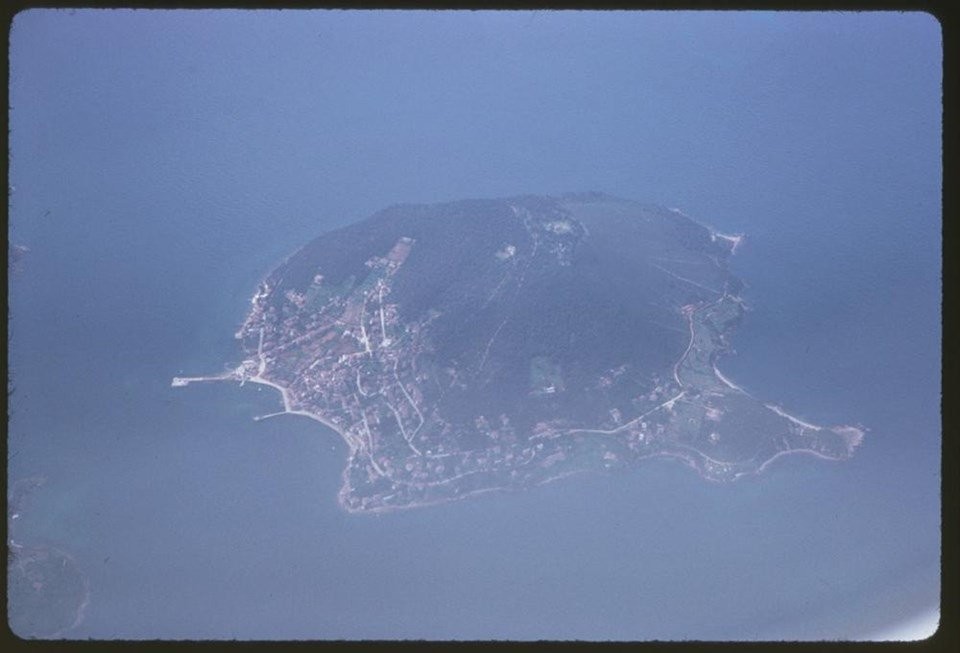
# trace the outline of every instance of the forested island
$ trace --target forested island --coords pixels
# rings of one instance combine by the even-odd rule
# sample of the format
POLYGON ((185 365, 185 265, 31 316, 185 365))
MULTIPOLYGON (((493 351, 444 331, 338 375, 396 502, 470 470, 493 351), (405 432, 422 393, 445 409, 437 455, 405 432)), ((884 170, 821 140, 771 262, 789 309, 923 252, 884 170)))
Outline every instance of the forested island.
POLYGON ((390 207, 365 220, 321 236, 291 256, 260 283, 238 336, 246 357, 240 365, 219 375, 174 378, 175 387, 209 379, 264 383, 280 391, 284 410, 257 419, 290 413, 305 415, 333 428, 350 447, 339 500, 349 512, 375 512, 454 500, 485 491, 526 487, 580 472, 635 465, 652 456, 676 457, 711 481, 729 481, 760 471, 783 454, 805 453, 836 461, 850 457, 865 435, 863 427, 813 425, 747 393, 722 374, 717 363, 729 350, 731 333, 745 313, 740 284, 725 265, 743 238, 712 229, 677 211, 592 192, 551 197, 533 196, 390 207))

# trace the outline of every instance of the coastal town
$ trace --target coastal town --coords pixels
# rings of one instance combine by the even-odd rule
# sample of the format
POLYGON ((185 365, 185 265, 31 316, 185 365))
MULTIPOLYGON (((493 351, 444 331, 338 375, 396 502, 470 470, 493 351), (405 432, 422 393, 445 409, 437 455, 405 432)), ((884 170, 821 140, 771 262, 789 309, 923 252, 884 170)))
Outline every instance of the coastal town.
MULTIPOLYGON (((374 512, 448 501, 491 490, 527 487, 579 472, 630 465, 655 455, 676 458, 711 481, 727 481, 760 471, 783 454, 803 452, 832 460, 846 459, 864 436, 861 427, 823 427, 808 423, 771 404, 762 404, 724 376, 717 367, 718 358, 730 348, 727 335, 743 314, 743 301, 727 289, 718 297, 677 306, 676 323, 685 325, 685 347, 671 369, 640 380, 628 359, 594 378, 588 391, 607 402, 591 424, 551 415, 547 408, 521 415, 477 410, 466 425, 443 414, 439 407, 447 394, 470 392, 486 362, 486 354, 475 367, 453 365, 436 357, 430 329, 443 311, 430 309, 418 320, 403 320, 401 307, 393 298, 397 277, 419 242, 411 236, 399 236, 389 248, 364 261, 365 276, 331 282, 320 265, 305 289, 278 291, 281 277, 275 274, 263 281, 252 298, 250 312, 236 335, 248 357, 236 367, 218 375, 173 378, 173 387, 212 380, 269 385, 280 393, 282 409, 256 419, 292 414, 309 417, 336 431, 350 447, 339 500, 348 512, 374 512), (478 445, 463 445, 462 431, 467 431, 478 445)), ((528 404, 545 406, 573 394, 561 365, 546 355, 529 360, 528 404)), ((489 253, 498 264, 521 257, 513 243, 489 253)), ((553 218, 547 236, 534 235, 533 253, 545 240, 566 234, 553 218)), ((736 249, 740 239, 711 232, 710 237, 736 249)), ((570 251, 553 245, 553 252, 570 251)))

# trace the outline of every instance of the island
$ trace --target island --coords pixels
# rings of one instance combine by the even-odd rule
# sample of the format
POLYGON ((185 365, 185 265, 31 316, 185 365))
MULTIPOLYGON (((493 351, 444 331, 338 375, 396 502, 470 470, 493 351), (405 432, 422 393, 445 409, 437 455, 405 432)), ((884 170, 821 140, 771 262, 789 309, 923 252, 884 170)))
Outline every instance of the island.
POLYGON ((38 475, 9 481, 8 490, 8 537, 7 590, 8 608, 7 617, 10 628, 16 635, 24 639, 45 638, 53 639, 65 637, 65 633, 81 624, 90 599, 89 581, 72 555, 50 544, 20 540, 17 526, 27 508, 28 500, 35 491, 45 485, 46 477, 38 475))
POLYGON ((173 378, 172 385, 225 380, 270 385, 280 393, 283 409, 256 419, 293 413, 315 419, 339 434, 350 448, 338 501, 346 511, 373 513, 450 501, 489 491, 524 488, 583 472, 635 465, 656 455, 677 458, 710 481, 723 482, 758 473, 783 455, 801 453, 835 461, 849 458, 865 436, 863 426, 819 426, 752 396, 719 371, 720 357, 730 352, 730 335, 745 313, 741 282, 729 272, 727 262, 744 237, 722 233, 678 211, 593 192, 389 207, 367 219, 320 236, 289 257, 259 284, 237 337, 243 350, 243 362, 217 375, 173 378))

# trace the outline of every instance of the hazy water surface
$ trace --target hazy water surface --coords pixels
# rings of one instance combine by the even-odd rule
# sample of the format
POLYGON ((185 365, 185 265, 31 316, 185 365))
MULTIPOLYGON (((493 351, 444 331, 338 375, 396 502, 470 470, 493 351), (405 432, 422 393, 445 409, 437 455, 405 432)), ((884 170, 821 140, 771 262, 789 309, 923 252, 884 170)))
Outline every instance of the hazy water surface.
POLYGON ((10 285, 10 480, 42 473, 48 483, 32 496, 16 526, 16 538, 70 550, 91 584, 91 603, 74 637, 441 638, 802 638, 862 636, 937 605, 939 589, 940 36, 937 24, 924 14, 503 14, 35 11, 18 14, 11 36, 11 241, 31 248, 10 285), (258 278, 307 239, 392 203, 592 189, 676 207, 727 232, 749 234, 733 263, 751 308, 722 367, 738 384, 817 423, 862 423, 871 430, 858 456, 843 465, 802 458, 783 459, 761 476, 726 486, 706 483, 677 463, 656 460, 630 473, 578 476, 522 494, 489 494, 461 503, 374 517, 346 515, 335 505, 346 448, 334 434, 299 416, 252 422, 279 403, 274 391, 226 384, 169 388, 172 375, 215 372, 240 357, 233 338, 258 278))

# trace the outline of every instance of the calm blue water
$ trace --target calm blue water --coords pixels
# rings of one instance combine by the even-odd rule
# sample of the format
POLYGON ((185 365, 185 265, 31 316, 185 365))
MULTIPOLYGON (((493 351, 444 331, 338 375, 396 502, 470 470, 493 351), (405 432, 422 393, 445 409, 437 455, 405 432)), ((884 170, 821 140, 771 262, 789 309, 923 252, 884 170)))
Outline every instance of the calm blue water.
POLYGON ((30 247, 22 272, 11 280, 10 480, 40 473, 48 478, 17 523, 16 537, 69 550, 91 581, 91 603, 75 637, 440 638, 858 638, 934 607, 939 595, 940 38, 938 25, 925 15, 673 14, 503 14, 34 11, 17 16, 11 37, 11 241, 30 247), (655 461, 634 472, 573 478, 523 494, 487 495, 462 503, 378 517, 347 516, 335 505, 346 448, 332 433, 301 417, 252 422, 279 403, 275 392, 225 384, 170 389, 171 376, 217 371, 239 357, 233 337, 258 278, 308 238, 393 203, 590 189, 676 207, 723 230, 749 233, 733 264, 752 308, 722 369, 738 383, 816 423, 863 423, 872 430, 857 457, 843 465, 803 458, 781 460, 768 474, 729 486, 707 484, 674 462, 655 461))

